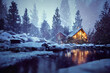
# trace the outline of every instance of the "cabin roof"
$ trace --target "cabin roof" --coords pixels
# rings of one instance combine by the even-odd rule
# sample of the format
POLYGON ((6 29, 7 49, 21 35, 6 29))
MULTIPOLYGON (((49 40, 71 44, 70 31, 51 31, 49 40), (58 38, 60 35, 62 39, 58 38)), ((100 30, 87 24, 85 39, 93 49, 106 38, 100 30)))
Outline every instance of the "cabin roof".
POLYGON ((81 30, 83 30, 83 32, 85 31, 81 28, 80 28, 76 30, 71 32, 68 36, 68 37, 72 37, 73 36, 78 32, 81 30))

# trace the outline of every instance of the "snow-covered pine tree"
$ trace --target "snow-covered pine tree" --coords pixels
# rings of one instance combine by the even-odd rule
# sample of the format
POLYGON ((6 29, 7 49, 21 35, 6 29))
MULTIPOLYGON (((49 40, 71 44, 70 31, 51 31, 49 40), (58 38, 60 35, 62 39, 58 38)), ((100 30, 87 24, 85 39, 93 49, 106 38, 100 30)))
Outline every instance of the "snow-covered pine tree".
POLYGON ((52 37, 55 37, 58 32, 63 32, 63 27, 61 26, 61 22, 60 18, 59 9, 57 8, 56 7, 55 14, 53 17, 53 21, 52 30, 52 37))
POLYGON ((13 1, 12 0, 11 5, 9 8, 8 13, 6 18, 9 25, 7 26, 9 26, 9 30, 13 31, 17 33, 20 33, 20 27, 21 21, 20 17, 18 13, 17 4, 13 1))
POLYGON ((46 20, 45 19, 41 25, 40 32, 41 30, 41 37, 47 39, 47 40, 50 39, 50 27, 46 20))
POLYGON ((73 30, 75 30, 79 28, 82 28, 82 24, 81 26, 82 22, 81 16, 80 13, 79 9, 76 13, 75 22, 73 28, 73 30))
POLYGON ((30 24, 30 20, 28 15, 28 11, 26 7, 24 14, 22 18, 23 18, 23 22, 22 29, 23 33, 24 33, 28 34, 30 30, 31 25, 30 24))
POLYGON ((71 25, 71 17, 69 16, 71 16, 69 4, 68 0, 62 0, 60 8, 60 14, 62 23, 61 24, 65 27, 70 27, 71 25))
POLYGON ((39 34, 38 21, 39 20, 38 17, 38 13, 37 8, 35 3, 33 6, 33 11, 31 11, 31 24, 32 22, 30 29, 31 29, 30 32, 31 35, 34 36, 40 37, 39 34))
POLYGON ((38 12, 36 6, 36 4, 34 4, 33 9, 33 11, 31 11, 32 15, 31 16, 31 21, 37 28, 38 26, 38 12))
POLYGON ((30 27, 28 28, 30 28, 29 32, 31 36, 33 36, 40 37, 39 33, 40 35, 39 30, 34 24, 31 23, 30 27))

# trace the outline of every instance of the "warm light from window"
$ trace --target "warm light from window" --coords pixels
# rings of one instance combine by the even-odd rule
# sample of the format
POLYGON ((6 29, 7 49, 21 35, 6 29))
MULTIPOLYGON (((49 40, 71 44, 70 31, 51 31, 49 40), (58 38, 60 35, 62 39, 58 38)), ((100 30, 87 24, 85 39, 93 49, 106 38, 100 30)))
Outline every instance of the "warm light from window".
POLYGON ((74 35, 73 38, 76 39, 76 35, 74 35))

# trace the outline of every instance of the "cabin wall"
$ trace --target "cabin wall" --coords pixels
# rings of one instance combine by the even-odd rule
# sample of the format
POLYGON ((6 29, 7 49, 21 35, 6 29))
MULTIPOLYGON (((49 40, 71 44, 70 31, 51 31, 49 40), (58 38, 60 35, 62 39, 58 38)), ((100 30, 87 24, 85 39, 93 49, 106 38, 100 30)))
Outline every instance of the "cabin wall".
POLYGON ((60 33, 58 34, 57 34, 56 38, 56 42, 60 44, 63 44, 65 42, 66 38, 67 37, 60 33))
POLYGON ((68 43, 86 43, 87 41, 87 34, 83 31, 81 30, 78 32, 73 36, 68 38, 68 43))

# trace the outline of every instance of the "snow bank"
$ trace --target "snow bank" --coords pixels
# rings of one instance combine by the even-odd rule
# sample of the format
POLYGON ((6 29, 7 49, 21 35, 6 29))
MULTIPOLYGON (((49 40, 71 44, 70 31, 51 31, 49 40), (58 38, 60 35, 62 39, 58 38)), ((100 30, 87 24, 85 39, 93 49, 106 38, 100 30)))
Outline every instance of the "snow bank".
POLYGON ((30 39, 34 42, 39 41, 41 40, 37 37, 30 37, 30 39))
POLYGON ((27 41, 28 39, 26 34, 18 34, 11 36, 14 37, 10 39, 15 39, 18 40, 16 39, 21 40, 27 41))
POLYGON ((77 73, 110 73, 110 59, 103 59, 101 60, 95 61, 84 64, 81 65, 68 68, 62 69, 59 70, 58 73, 74 73, 72 72, 77 73))
POLYGON ((9 41, 10 39, 11 37, 12 39, 12 35, 6 32, 1 32, 0 37, 0 41, 9 41))
POLYGON ((0 51, 7 50, 9 49, 9 45, 5 43, 0 43, 0 51))
POLYGON ((110 47, 104 44, 99 45, 97 44, 91 44, 93 43, 88 44, 84 43, 85 44, 75 44, 72 46, 77 47, 81 48, 79 47, 87 48, 85 47, 92 48, 103 48, 106 47, 104 48, 108 47, 110 47))
POLYGON ((106 47, 110 47, 110 44, 107 44, 106 47))
POLYGON ((91 46, 96 46, 93 44, 76 44, 76 46, 85 46, 86 48, 86 46, 90 47, 91 46))
POLYGON ((97 47, 105 47, 105 45, 94 45, 97 47))
POLYGON ((14 53, 9 51, 7 52, 0 52, 0 67, 4 67, 8 66, 13 65, 18 62, 22 61, 26 59, 30 59, 37 56, 38 55, 53 55, 53 53, 51 50, 50 52, 46 51, 38 51, 28 52, 24 52, 14 53))
POLYGON ((21 34, 17 34, 11 31, 6 32, 4 31, 0 31, 0 40, 6 41, 10 41, 11 39, 22 40, 26 42, 28 41, 37 42, 35 41, 39 41, 41 40, 37 37, 33 37, 26 34, 25 33, 21 34))
POLYGON ((26 43, 15 44, 11 44, 9 47, 9 51, 18 52, 22 52, 35 51, 41 51, 42 50, 42 52, 45 48, 42 49, 42 45, 44 43, 31 42, 24 42, 26 43))
POLYGON ((55 46, 55 48, 61 48, 59 49, 69 48, 74 47, 69 44, 59 44, 55 43, 53 44, 49 44, 49 46, 55 46))
POLYGON ((1 33, 1 36, 6 36, 10 38, 12 37, 12 35, 6 32, 1 33))
POLYGON ((16 46, 21 47, 31 47, 40 48, 41 47, 43 43, 31 42, 25 42, 27 43, 23 43, 16 45, 12 45, 16 47, 16 46))

